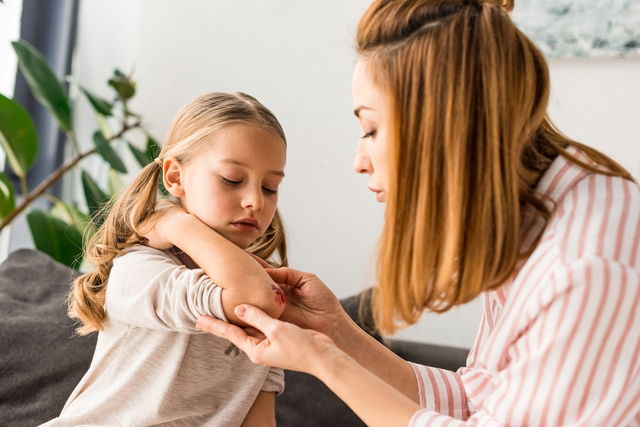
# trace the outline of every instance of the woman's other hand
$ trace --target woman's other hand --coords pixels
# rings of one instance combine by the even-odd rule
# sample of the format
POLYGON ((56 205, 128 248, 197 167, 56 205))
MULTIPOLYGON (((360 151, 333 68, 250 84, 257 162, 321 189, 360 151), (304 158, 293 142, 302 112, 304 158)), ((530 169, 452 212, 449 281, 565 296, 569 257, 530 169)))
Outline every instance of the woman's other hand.
POLYGON ((235 314, 245 323, 253 327, 244 329, 208 316, 201 317, 196 324, 197 329, 208 332, 230 341, 247 354, 251 361, 258 364, 277 367, 304 372, 315 375, 314 368, 318 366, 318 357, 325 357, 331 353, 339 354, 341 352, 330 338, 324 334, 310 329, 303 329, 291 323, 272 318, 258 308, 248 305, 241 305, 235 308, 235 314))
POLYGON ((282 268, 266 268, 267 272, 275 282, 281 286, 287 298, 287 305, 280 319, 294 324, 305 329, 311 329, 326 334, 335 340, 332 334, 339 326, 350 322, 348 314, 344 311, 338 299, 331 291, 316 275, 284 267, 282 268))

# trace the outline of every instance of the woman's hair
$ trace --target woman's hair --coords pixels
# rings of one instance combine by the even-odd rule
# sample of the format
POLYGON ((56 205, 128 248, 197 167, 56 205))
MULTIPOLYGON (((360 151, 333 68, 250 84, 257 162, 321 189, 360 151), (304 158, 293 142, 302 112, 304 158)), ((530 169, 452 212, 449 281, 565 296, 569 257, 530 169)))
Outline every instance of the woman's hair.
POLYGON ((558 154, 586 169, 632 179, 629 173, 612 160, 597 151, 567 138, 554 128, 547 115, 549 92, 549 74, 545 59, 536 47, 513 23, 507 13, 513 9, 513 1, 425 0, 376 0, 360 20, 357 35, 357 49, 360 59, 366 62, 370 76, 386 96, 392 113, 389 146, 389 187, 384 227, 378 249, 377 286, 374 291, 374 315, 377 327, 384 332, 394 332, 399 326, 415 323, 425 309, 442 312, 473 299, 482 292, 500 286, 513 273, 518 261, 531 254, 541 235, 527 248, 521 247, 521 230, 524 209, 532 209, 548 223, 552 211, 534 190, 537 180, 558 154), (582 162, 566 150, 574 146, 590 159, 582 162))
MULTIPOLYGON (((170 126, 167 137, 158 156, 158 162, 154 161, 145 166, 126 189, 110 206, 106 206, 103 211, 108 213, 102 224, 85 245, 85 258, 95 266, 95 270, 80 276, 74 281, 69 299, 69 315, 80 320, 82 324, 78 329, 78 333, 85 334, 102 329, 105 318, 104 304, 107 281, 115 257, 125 248, 141 243, 142 239, 138 232, 139 225, 156 211, 158 199, 158 184, 162 177, 162 160, 172 156, 185 165, 208 144, 212 135, 231 124, 245 124, 259 127, 271 132, 286 144, 285 134, 280 124, 272 112, 254 98, 246 94, 238 92, 233 94, 223 93, 212 93, 198 97, 180 110, 170 126)), ((287 266, 286 240, 283 224, 277 209, 273 219, 265 232, 247 250, 266 260, 276 255, 279 266, 287 266)))

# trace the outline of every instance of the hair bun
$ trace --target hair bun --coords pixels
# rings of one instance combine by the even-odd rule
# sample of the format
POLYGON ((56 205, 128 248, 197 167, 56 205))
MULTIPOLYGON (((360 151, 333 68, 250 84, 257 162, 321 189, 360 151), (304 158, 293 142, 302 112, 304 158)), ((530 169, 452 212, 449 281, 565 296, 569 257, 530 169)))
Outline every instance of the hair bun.
POLYGON ((508 12, 511 12, 513 9, 515 0, 480 0, 480 3, 484 3, 494 5, 499 7, 508 12))

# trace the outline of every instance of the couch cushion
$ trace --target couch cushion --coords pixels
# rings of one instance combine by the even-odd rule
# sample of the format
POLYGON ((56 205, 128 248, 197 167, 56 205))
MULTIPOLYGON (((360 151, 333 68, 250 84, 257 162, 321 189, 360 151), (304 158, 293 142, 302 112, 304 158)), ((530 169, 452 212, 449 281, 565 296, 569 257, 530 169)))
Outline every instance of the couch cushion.
POLYGON ((96 340, 96 334, 83 337, 74 335, 74 323, 66 316, 65 301, 71 282, 77 273, 40 252, 28 249, 14 251, 0 266, 0 359, 0 425, 5 426, 37 425, 58 415, 68 397, 90 364, 96 340))

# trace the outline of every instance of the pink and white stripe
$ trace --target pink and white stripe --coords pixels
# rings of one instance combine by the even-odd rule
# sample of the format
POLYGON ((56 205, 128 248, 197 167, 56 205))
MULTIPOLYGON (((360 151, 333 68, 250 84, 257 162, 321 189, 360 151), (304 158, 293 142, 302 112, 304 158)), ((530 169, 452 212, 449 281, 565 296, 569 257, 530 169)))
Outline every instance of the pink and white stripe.
MULTIPOLYGON (((476 339, 467 359, 467 366, 455 372, 412 364, 417 378, 422 409, 415 413, 409 426, 500 426, 513 425, 536 426, 640 426, 640 186, 621 178, 591 173, 559 157, 541 179, 537 191, 555 201, 555 213, 533 254, 519 266, 512 279, 497 290, 484 293, 484 312, 476 339)), ((524 229, 523 244, 529 243, 543 224, 538 220, 532 220, 524 229)))

